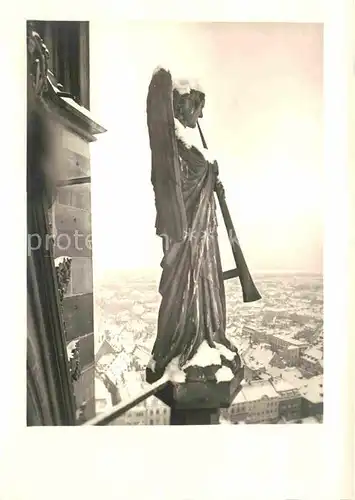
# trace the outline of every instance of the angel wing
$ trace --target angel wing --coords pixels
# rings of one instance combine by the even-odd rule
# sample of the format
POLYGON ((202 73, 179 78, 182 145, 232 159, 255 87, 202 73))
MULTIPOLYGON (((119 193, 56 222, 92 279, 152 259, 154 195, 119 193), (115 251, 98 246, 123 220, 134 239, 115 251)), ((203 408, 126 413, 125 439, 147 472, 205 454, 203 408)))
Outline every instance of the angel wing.
POLYGON ((164 69, 159 69, 153 76, 150 83, 147 100, 147 120, 152 160, 151 179, 154 189, 157 214, 156 223, 156 231, 158 235, 167 237, 176 242, 182 240, 187 229, 187 221, 181 186, 181 173, 175 129, 172 99, 172 80, 170 72, 164 69))

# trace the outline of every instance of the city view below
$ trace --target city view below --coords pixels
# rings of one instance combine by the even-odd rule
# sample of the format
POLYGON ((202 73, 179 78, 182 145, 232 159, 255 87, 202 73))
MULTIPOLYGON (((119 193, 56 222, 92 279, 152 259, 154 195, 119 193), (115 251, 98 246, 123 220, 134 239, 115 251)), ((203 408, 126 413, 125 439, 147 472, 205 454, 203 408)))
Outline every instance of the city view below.
MULTIPOLYGON (((243 304, 240 283, 237 279, 226 281, 227 311, 227 336, 237 346, 245 368, 242 387, 229 408, 221 410, 220 424, 293 423, 321 423, 323 419, 323 279, 321 275, 305 274, 267 274, 255 275, 255 281, 263 299, 255 303, 243 304)), ((122 272, 112 271, 95 285, 95 322, 96 326, 95 350, 96 372, 95 388, 97 413, 109 410, 112 406, 135 396, 148 385, 145 380, 145 369, 148 363, 155 338, 160 298, 158 291, 159 276, 150 271, 122 272)), ((114 421, 114 425, 169 425, 170 408, 153 396, 114 421)))

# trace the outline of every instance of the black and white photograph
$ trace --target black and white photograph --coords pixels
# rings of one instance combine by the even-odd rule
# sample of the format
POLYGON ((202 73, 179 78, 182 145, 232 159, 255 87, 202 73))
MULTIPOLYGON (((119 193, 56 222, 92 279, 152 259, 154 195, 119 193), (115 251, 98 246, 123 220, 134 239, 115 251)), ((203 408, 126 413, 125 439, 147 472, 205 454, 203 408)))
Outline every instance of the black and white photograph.
POLYGON ((323 420, 323 86, 323 24, 313 23, 222 23, 33 21, 27 23, 28 78, 27 93, 28 325, 27 354, 27 426, 102 425, 322 424, 323 420))
POLYGON ((93 498, 116 500, 350 500, 354 495, 354 370, 352 342, 355 325, 354 237, 355 107, 355 3, 351 0, 336 3, 311 0, 194 1, 66 2, 48 3, 33 1, 23 6, 10 2, 0 33, 5 39, 0 46, 3 90, 0 140, 3 146, 2 219, 2 296, 3 354, 0 369, 3 408, 0 414, 0 498, 6 500, 51 500, 93 498))

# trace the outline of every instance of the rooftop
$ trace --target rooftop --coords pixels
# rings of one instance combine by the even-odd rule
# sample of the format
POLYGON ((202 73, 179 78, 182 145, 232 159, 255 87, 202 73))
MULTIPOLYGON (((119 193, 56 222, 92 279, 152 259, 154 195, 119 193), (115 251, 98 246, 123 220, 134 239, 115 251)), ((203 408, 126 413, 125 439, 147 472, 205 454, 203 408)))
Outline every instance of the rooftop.
POLYGON ((252 369, 259 369, 268 366, 273 356, 273 352, 268 348, 261 344, 252 347, 248 346, 246 350, 241 353, 245 365, 252 369))
POLYGON ((300 341, 289 336, 284 334, 275 334, 274 337, 277 338, 281 339, 293 344, 295 346, 303 346, 308 345, 308 343, 300 341))
POLYGON ((282 369, 275 367, 271 367, 266 371, 275 378, 280 378, 280 377, 289 383, 295 388, 297 389, 306 382, 300 370, 295 367, 287 367, 282 369))
POLYGON ((304 352, 304 356, 308 356, 315 359, 319 361, 323 359, 323 354, 321 350, 316 347, 311 347, 304 352))
POLYGON ((238 403, 248 401, 256 401, 260 399, 265 396, 269 398, 276 398, 279 396, 270 382, 266 380, 258 380, 243 384, 241 391, 237 395, 233 402, 234 403, 238 403))
POLYGON ((111 398, 111 396, 109 392, 102 381, 99 377, 95 377, 95 398, 96 400, 101 399, 106 400, 111 398))
POLYGON ((309 401, 314 404, 323 402, 323 375, 318 375, 306 380, 305 380, 304 384, 299 388, 299 390, 302 396, 309 401))
POLYGON ((278 393, 289 392, 295 391, 296 390, 294 386, 288 381, 283 378, 284 377, 281 377, 277 378, 272 378, 271 382, 273 386, 278 393))

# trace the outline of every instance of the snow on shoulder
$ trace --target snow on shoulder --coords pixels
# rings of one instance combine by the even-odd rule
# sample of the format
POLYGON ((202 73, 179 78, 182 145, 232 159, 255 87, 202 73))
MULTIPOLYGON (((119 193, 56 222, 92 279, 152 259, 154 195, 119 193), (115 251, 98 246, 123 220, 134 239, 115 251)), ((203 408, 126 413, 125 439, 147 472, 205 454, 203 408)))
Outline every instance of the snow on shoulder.
POLYGON ((175 129, 177 137, 185 144, 187 148, 195 147, 204 156, 205 160, 212 164, 215 161, 216 157, 209 149, 202 148, 201 139, 197 128, 193 129, 188 127, 184 127, 180 121, 175 118, 175 129))

